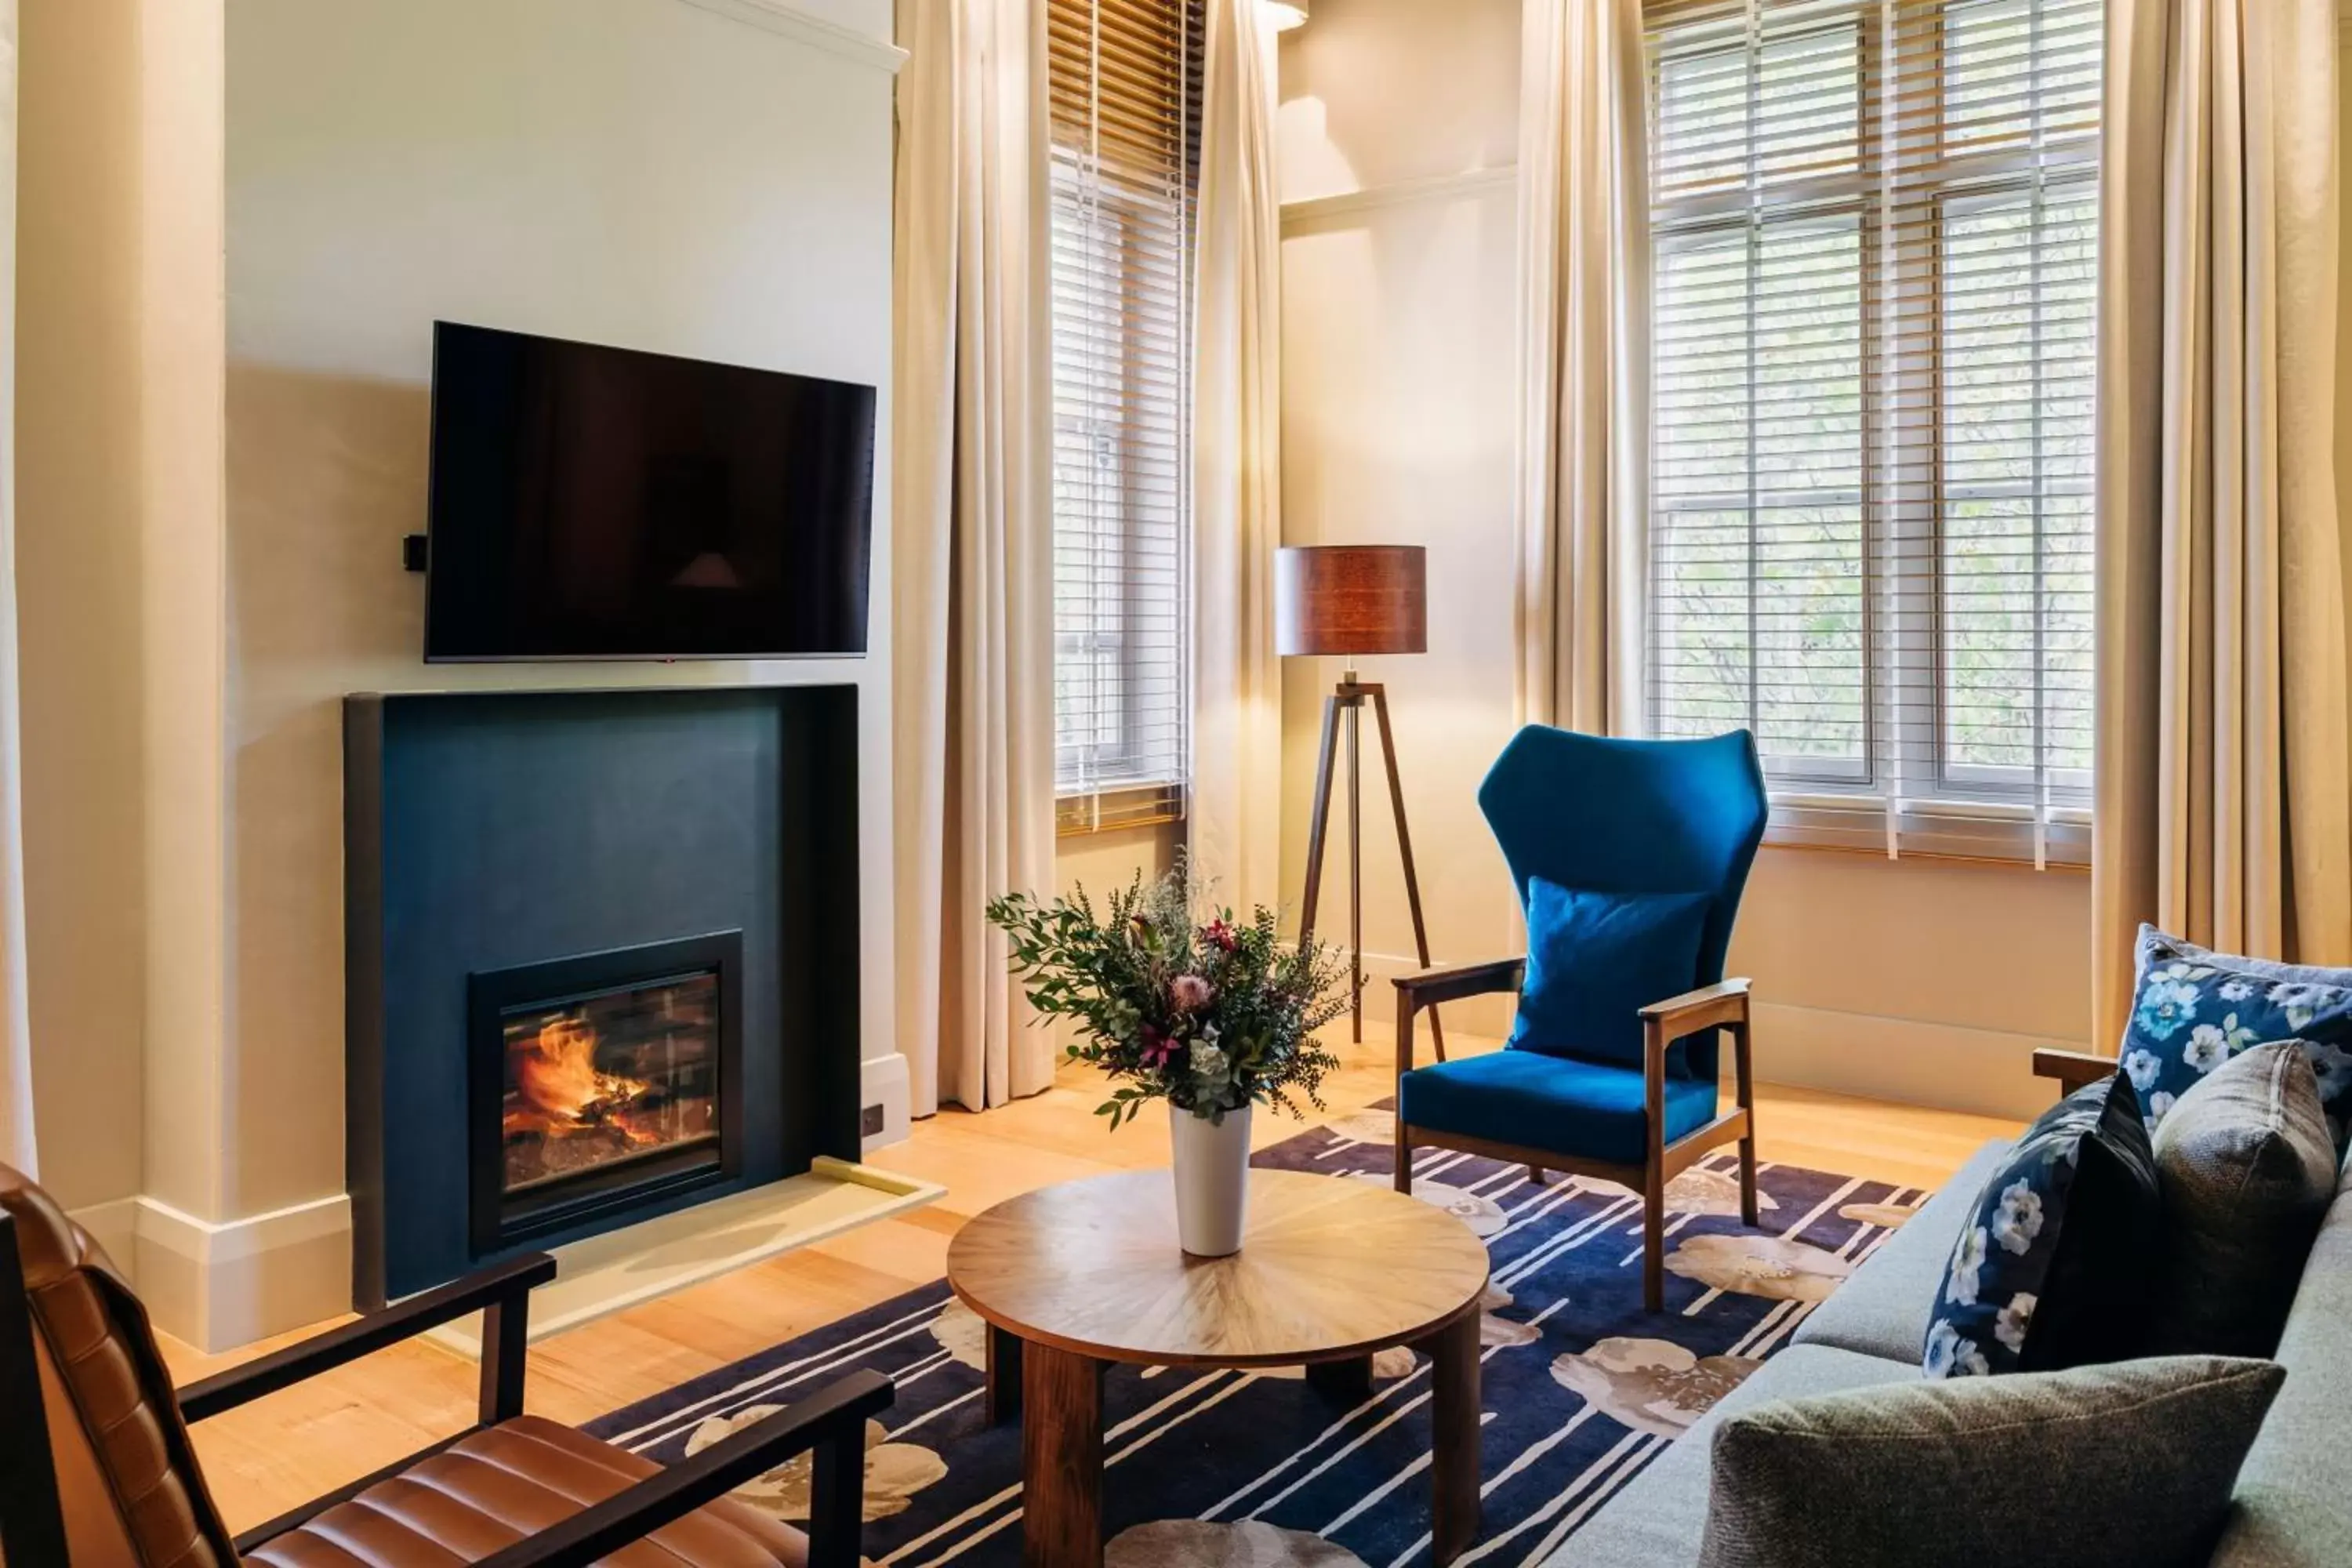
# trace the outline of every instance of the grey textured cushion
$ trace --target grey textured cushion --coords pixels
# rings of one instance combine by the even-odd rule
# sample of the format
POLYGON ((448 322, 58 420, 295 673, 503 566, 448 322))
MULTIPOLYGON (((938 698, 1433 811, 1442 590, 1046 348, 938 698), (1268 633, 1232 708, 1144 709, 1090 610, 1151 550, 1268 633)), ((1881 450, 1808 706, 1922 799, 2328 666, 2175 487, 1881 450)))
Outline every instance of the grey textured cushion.
POLYGON ((2056 1371, 1857 1390, 1762 1405, 1724 1419, 1713 1431, 1710 1502, 1699 1568, 2187 1568, 2203 1563, 2225 1520, 2238 1470, 2285 1374, 2271 1362, 2179 1356, 2056 1371))
POLYGON ((2335 1151, 2313 1068, 2299 1042, 2257 1046, 2222 1062, 2183 1095, 2158 1128, 2155 1148, 2165 1213, 2159 1280, 2146 1328, 2147 1352, 2268 1356, 2274 1351, 2315 1234, 2335 1194, 2336 1173, 2335 1151))
POLYGON ((2348 1172, 2306 1262, 2301 1287, 2275 1354, 2288 1377, 2240 1477, 2237 1510, 2213 1560, 2216 1568, 2340 1568, 2352 1562, 2352 1442, 2347 1439, 2347 1412, 2352 1412, 2352 1172, 2348 1172))
MULTIPOLYGON (((1663 1452, 1640 1475, 1601 1507, 1543 1564, 1543 1568, 1691 1568, 1696 1563, 1708 1506, 1710 1433, 1718 1422, 1770 1401, 1884 1384, 1919 1382, 1916 1358, 1901 1363, 1827 1347, 1794 1346, 1771 1358, 1663 1452)), ((1590 1506, 1590 1499, 1579 1498, 1564 1512, 1590 1506)))
POLYGON ((1880 1245, 1863 1266, 1806 1319, 1791 1337, 1792 1344, 1818 1344, 1917 1363, 1931 1309, 1942 1289, 1960 1225, 1971 1217, 1982 1188, 2011 1145, 1998 1141, 1987 1144, 1900 1228, 1880 1245))

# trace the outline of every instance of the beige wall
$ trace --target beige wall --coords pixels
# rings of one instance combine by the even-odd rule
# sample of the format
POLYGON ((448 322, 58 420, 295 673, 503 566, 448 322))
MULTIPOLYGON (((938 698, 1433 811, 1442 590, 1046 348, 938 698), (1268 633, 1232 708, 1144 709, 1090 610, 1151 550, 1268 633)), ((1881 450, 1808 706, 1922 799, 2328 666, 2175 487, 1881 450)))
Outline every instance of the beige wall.
MULTIPOLYGON (((1336 0, 1283 41, 1279 149, 1284 200, 1283 500, 1286 543, 1423 543, 1429 550, 1431 634, 1427 655, 1360 660, 1361 676, 1387 685, 1428 929, 1437 958, 1461 960, 1517 952, 1517 915, 1508 879, 1472 802, 1479 778, 1513 731, 1514 195, 1507 180, 1448 178, 1509 166, 1515 153, 1518 6, 1510 0, 1480 0, 1438 8, 1402 0, 1336 0)), ((1369 972, 1385 975, 1416 963, 1375 731, 1366 724, 1363 949, 1369 972)), ((1296 658, 1284 669, 1285 894, 1301 893, 1323 700, 1344 661, 1296 658)), ((1318 925, 1344 943, 1349 897, 1343 799, 1336 800, 1318 925)), ((1500 1005, 1465 1003, 1447 1014, 1491 1033, 1507 1026, 1500 1005)), ((1391 998, 1375 984, 1366 1005, 1385 1015, 1391 998)))
MULTIPOLYGON (((1465 0, 1441 7, 1403 0, 1318 0, 1309 26, 1284 38, 1280 149, 1285 202, 1284 502, 1287 542, 1424 542, 1431 552, 1431 652, 1421 658, 1364 660, 1365 676, 1390 683, 1432 942, 1439 959, 1464 960, 1517 951, 1520 942, 1508 881, 1473 799, 1479 778, 1513 730, 1514 424, 1517 344, 1513 289, 1519 6, 1511 0, 1465 0)), ((1767 850, 1746 902, 1733 959, 1767 1004, 1757 1036, 1764 1068, 1780 1079, 1933 1103, 2026 1114, 2046 1102, 2026 1068, 2034 1043, 2080 1044, 2088 1033, 2088 888, 2081 876, 1767 850)), ((1332 661, 1297 660, 1285 673, 1285 869, 1290 889, 1300 886, 1320 695, 1339 672, 1332 661)), ((1367 795, 1364 948, 1375 973, 1408 963, 1412 946, 1378 773, 1367 795)), ((1324 895, 1328 931, 1345 910, 1345 873, 1335 863, 1324 895)), ((1501 1028, 1506 1010, 1460 1008, 1465 1026, 1501 1028)))
POLYGON ((40 1131, 45 1181, 64 1203, 79 1207, 127 1200, 141 1191, 144 979, 142 765, 140 193, 141 137, 139 0, 22 0, 18 168, 16 496, 29 992, 40 1131))
POLYGON ((1181 840, 1181 826, 1164 825, 1065 837, 1056 841, 1056 892, 1066 896, 1082 889, 1096 900, 1124 888, 1137 876, 1150 881, 1169 869, 1181 840))
MULTIPOLYGON (((887 385, 889 356, 891 62, 887 49, 813 47, 806 30, 761 28, 674 0, 231 0, 229 44, 229 548, 233 600, 235 1114, 270 1136, 240 1139, 232 1155, 230 1214, 303 1204, 341 1191, 342 1062, 340 700, 352 690, 629 684, 846 682, 862 691, 864 1053, 904 1121, 889 989, 887 637, 868 658, 769 664, 425 667, 421 661, 422 580, 399 570, 400 536, 424 528, 431 323, 451 320, 887 385)), ((833 5, 866 39, 889 37, 887 0, 833 5)), ((887 557, 877 549, 873 602, 888 604, 887 557)), ((887 463, 877 476, 877 519, 887 518, 887 463)))
MULTIPOLYGON (((28 0, 25 19, 22 542, 30 942, 40 1135, 51 1180, 128 1261, 167 1327, 216 1347, 348 1304, 343 1180, 340 701, 348 691, 456 687, 830 681, 860 688, 866 1093, 905 1126, 889 983, 887 628, 869 658, 768 664, 436 668, 421 664, 421 581, 399 570, 400 536, 423 528, 431 322, 458 320, 866 382, 888 389, 892 72, 890 0, 28 0)), ((873 599, 888 604, 887 552, 877 551, 873 599)), ((887 516, 887 461, 879 464, 876 514, 887 516)))
MULTIPOLYGON (((2346 145, 2346 131, 2352 126, 2352 116, 2346 115, 2346 83, 2352 83, 2352 0, 2339 0, 2337 72, 2337 172, 2339 204, 2339 297, 2337 317, 2338 386, 2336 403, 2337 500, 2342 525, 2343 565, 2347 609, 2352 609, 2352 288, 2342 283, 2343 261, 2352 254, 2352 148, 2346 145)), ((2347 679, 2347 712, 2352 712, 2352 679, 2347 679)))

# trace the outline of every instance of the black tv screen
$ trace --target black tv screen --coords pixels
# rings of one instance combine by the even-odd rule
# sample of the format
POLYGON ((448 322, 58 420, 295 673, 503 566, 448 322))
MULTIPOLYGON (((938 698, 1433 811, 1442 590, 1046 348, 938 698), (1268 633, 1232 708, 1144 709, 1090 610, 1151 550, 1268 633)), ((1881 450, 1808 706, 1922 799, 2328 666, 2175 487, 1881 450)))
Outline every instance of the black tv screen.
POLYGON ((436 326, 433 398, 426 639, 427 660, 754 658, 863 654, 866 650, 877 393, 863 385, 444 323, 436 326))

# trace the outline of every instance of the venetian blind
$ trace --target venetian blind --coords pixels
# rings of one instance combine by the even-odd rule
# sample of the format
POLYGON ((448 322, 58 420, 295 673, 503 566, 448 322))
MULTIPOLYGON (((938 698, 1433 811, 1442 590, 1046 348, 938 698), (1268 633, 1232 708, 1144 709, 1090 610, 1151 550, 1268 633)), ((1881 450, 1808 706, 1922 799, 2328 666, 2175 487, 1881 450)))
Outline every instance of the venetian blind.
POLYGON ((1203 13, 1198 0, 1047 0, 1046 17, 1050 90, 1057 784, 1065 825, 1170 814, 1181 802, 1187 765, 1192 240, 1198 158, 1203 13))
POLYGON ((2100 0, 1654 0, 1647 11, 1655 315, 1650 698, 1654 732, 1682 736, 1752 726, 1776 799, 1774 835, 1785 841, 2047 861, 2086 860, 2092 735, 2094 328, 2102 23, 2100 0))

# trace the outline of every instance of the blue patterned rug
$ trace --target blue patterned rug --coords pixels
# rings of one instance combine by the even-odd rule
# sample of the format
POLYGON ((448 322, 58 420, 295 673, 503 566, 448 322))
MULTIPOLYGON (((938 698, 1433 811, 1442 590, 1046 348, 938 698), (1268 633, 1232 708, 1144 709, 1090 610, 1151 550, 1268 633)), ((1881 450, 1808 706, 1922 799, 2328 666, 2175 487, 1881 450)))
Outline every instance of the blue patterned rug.
MULTIPOLYGON (((1641 1310, 1639 1200, 1624 1188, 1558 1177, 1538 1188, 1520 1167, 1426 1149, 1418 1154, 1416 1194, 1459 1215, 1487 1240, 1494 1264, 1484 1335, 1483 1533, 1462 1563, 1538 1563, 1707 1407, 1754 1370, 1926 1194, 1786 1166, 1763 1166, 1761 1229, 1738 1225, 1735 1164, 1726 1150, 1672 1185, 1666 1311, 1641 1310)), ((1428 1563, 1429 1383, 1426 1363, 1402 1350, 1380 1357, 1372 1396, 1351 1410, 1326 1402, 1297 1374, 1113 1368, 1106 1384, 1105 1516, 1113 1568, 1205 1564, 1400 1565, 1428 1563)), ((850 1369, 873 1368, 897 1380, 897 1405, 869 1433, 866 1553, 889 1568, 1008 1568, 1020 1558, 1019 1434, 982 1426, 982 1328, 940 1281, 601 1419, 596 1435, 670 1461, 850 1369)), ((1392 1119, 1377 1109, 1336 1120, 1258 1154, 1255 1164, 1387 1182, 1392 1119)), ((804 1517, 809 1480, 805 1460, 766 1476, 739 1495, 785 1518, 804 1517)))

